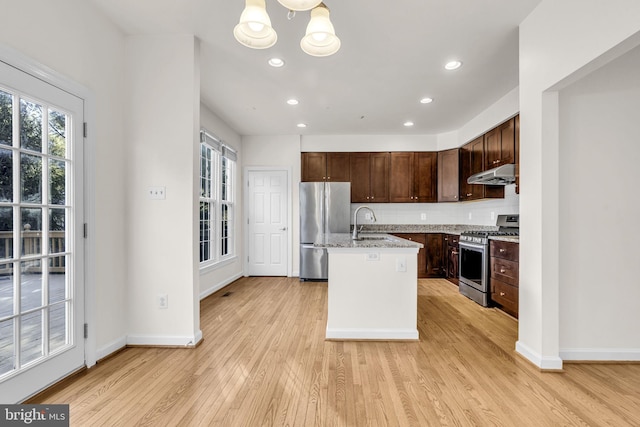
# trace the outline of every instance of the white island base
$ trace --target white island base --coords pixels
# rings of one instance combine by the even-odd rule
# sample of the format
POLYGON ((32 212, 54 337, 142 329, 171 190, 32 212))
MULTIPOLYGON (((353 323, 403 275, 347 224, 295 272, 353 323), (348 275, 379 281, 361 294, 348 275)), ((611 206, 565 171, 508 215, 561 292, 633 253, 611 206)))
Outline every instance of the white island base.
POLYGON ((417 319, 417 259, 418 247, 387 248, 367 247, 333 248, 328 247, 329 261, 328 286, 328 315, 326 338, 332 340, 418 340, 417 319))

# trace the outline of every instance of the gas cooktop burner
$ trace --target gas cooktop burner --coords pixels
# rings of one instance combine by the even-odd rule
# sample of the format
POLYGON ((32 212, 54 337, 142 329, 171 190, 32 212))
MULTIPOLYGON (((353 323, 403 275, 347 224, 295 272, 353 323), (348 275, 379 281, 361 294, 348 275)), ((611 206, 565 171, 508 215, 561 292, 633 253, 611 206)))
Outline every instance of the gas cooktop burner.
POLYGON ((460 241, 463 241, 483 244, 487 245, 489 236, 519 236, 519 215, 499 215, 497 222, 498 230, 474 230, 461 232, 460 241))

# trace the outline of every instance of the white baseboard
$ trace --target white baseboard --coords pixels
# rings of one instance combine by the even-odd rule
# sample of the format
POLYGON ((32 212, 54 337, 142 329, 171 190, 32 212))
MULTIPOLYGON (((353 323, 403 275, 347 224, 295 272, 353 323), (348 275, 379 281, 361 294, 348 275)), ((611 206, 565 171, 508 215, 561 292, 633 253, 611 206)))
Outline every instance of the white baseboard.
POLYGON ((199 329, 196 334, 191 336, 178 336, 156 335, 127 335, 127 345, 153 346, 182 347, 194 347, 202 338, 202 333, 199 329))
POLYGON ((231 276, 216 284, 212 287, 200 293, 200 300, 201 300, 207 297, 228 285, 240 278, 244 276, 242 271, 238 273, 231 276))
POLYGON ((542 356, 523 343, 517 340, 516 345, 516 351, 541 369, 546 370, 562 370, 563 366, 563 362, 562 358, 558 357, 542 356))
POLYGON ((299 277, 299 270, 293 270, 291 274, 291 277, 299 277))
POLYGON ((122 336, 116 340, 97 350, 96 355, 98 361, 127 346, 127 336, 122 336))
POLYGON ((576 349, 561 349, 560 354, 561 358, 566 361, 630 361, 640 361, 640 349, 623 349, 581 348, 576 349))
POLYGON ((326 339, 336 339, 377 340, 419 340, 418 329, 344 329, 326 328, 326 339))

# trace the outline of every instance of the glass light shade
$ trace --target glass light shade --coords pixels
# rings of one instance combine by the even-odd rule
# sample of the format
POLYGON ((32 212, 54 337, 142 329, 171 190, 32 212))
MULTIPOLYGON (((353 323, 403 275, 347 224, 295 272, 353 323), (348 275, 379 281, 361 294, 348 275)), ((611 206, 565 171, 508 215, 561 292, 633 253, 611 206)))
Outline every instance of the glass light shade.
POLYGON ((278 0, 279 3, 290 10, 297 11, 304 11, 312 9, 320 4, 322 0, 278 0))
POLYGON ((241 15, 239 23, 234 27, 234 35, 237 41, 250 48, 259 49, 269 48, 275 44, 277 40, 277 35, 275 31, 271 26, 271 22, 266 10, 265 0, 246 0, 246 5, 241 15))
POLYGON ((335 31, 329 17, 329 11, 324 5, 314 8, 311 12, 311 18, 307 27, 305 35, 300 44, 303 51, 310 55, 319 57, 332 55, 339 50, 341 43, 339 38, 335 35, 335 31))

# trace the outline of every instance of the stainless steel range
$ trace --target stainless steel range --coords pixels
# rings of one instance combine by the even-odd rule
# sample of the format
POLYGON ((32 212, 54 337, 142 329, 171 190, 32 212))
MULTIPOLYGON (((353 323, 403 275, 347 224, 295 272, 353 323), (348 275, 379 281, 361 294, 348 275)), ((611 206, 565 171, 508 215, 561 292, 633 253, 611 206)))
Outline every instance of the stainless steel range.
POLYGON ((462 232, 459 241, 459 287, 460 293, 464 295, 485 307, 489 305, 490 290, 489 287, 489 236, 519 236, 519 215, 499 215, 497 221, 498 230, 486 231, 470 231, 462 232))

